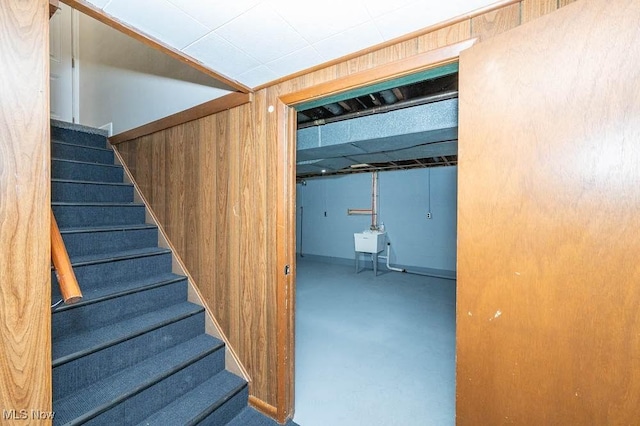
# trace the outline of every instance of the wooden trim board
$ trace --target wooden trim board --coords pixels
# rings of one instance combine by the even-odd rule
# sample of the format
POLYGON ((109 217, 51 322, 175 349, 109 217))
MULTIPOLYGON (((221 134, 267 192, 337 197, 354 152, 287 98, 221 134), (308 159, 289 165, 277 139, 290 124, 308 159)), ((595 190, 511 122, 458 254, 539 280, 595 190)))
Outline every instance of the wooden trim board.
POLYGON ((253 101, 253 94, 236 92, 223 96, 201 104, 188 109, 157 120, 133 129, 120 133, 109 138, 109 142, 113 145, 122 143, 191 121, 248 103, 253 101))
POLYGON ((273 418, 277 418, 277 408, 254 396, 250 395, 248 400, 250 405, 254 408, 267 416, 273 418))
POLYGON ((405 76, 439 66, 455 62, 459 56, 460 52, 474 45, 479 39, 473 38, 464 41, 416 55, 367 70, 356 73, 299 91, 281 96, 281 101, 290 106, 294 106, 304 102, 309 102, 321 98, 362 87, 405 76))

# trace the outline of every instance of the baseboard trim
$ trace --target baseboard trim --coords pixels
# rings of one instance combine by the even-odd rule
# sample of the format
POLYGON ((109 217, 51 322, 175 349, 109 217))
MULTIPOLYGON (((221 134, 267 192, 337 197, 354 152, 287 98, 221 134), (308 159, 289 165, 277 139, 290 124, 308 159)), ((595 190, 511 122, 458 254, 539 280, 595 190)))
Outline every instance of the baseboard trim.
MULTIPOLYGON (((404 269, 406 273, 410 273, 437 278, 456 280, 456 271, 441 269, 421 267, 406 265, 394 265, 392 267, 404 269)), ((301 259, 343 266, 353 266, 355 261, 354 259, 327 256, 310 254, 303 254, 302 256, 298 253, 296 257, 299 261, 301 259)), ((360 264, 363 265, 363 270, 373 270, 372 260, 364 260, 361 258, 360 264)), ((386 263, 378 261, 378 272, 397 272, 395 271, 389 271, 386 267, 386 263)))

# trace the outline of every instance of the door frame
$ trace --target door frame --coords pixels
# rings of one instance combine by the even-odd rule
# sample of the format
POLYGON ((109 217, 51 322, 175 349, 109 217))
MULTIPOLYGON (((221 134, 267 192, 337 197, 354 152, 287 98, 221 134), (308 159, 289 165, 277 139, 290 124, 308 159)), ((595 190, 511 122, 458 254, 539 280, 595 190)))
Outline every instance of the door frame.
POLYGON ((277 335, 277 418, 281 423, 294 415, 295 381, 295 293, 296 259, 295 255, 296 239, 295 225, 296 215, 295 203, 296 193, 296 107, 305 103, 406 76, 457 62, 461 51, 469 48, 478 42, 479 38, 472 38, 467 40, 405 58, 300 90, 279 96, 277 103, 277 138, 278 148, 276 233, 278 280, 276 285, 277 335))

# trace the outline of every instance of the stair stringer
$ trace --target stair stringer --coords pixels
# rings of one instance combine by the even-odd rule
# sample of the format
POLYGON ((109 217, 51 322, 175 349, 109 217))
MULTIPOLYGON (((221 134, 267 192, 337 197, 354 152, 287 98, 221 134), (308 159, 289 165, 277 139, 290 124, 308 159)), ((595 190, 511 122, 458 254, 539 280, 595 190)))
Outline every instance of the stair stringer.
POLYGON ((107 142, 107 146, 113 150, 115 163, 122 166, 124 171, 124 182, 134 185, 134 201, 144 204, 145 206, 146 223, 155 225, 158 229, 158 246, 170 249, 172 253, 172 272, 186 276, 188 284, 188 301, 203 307, 205 311, 205 333, 219 339, 225 343, 225 369, 237 375, 245 380, 251 387, 251 379, 247 371, 218 322, 215 318, 212 311, 203 298, 194 280, 167 235, 162 225, 155 214, 149 203, 143 194, 125 162, 116 147, 107 142))

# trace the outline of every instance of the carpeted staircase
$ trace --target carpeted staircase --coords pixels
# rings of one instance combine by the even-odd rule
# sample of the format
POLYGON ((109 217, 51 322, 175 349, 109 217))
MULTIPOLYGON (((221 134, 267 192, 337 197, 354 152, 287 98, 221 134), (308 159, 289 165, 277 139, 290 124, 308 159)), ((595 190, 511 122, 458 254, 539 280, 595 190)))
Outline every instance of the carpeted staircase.
MULTIPOLYGON (((107 146, 106 135, 99 130, 52 121, 52 172, 51 193, 53 210, 84 296, 82 301, 73 305, 60 304, 52 310, 53 392, 54 424, 151 425, 274 425, 278 424, 247 406, 248 388, 244 380, 225 370, 225 350, 223 342, 205 333, 205 316, 203 308, 187 301, 187 277, 172 273, 172 255, 170 250, 158 247, 158 228, 145 223, 145 205, 133 203, 133 185, 123 183, 123 168, 114 164, 114 154, 107 146)), ((56 278, 52 272, 52 305, 61 299, 56 278)))

